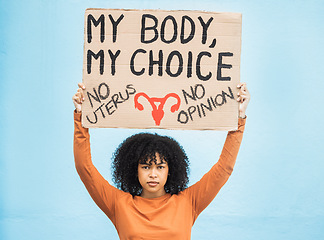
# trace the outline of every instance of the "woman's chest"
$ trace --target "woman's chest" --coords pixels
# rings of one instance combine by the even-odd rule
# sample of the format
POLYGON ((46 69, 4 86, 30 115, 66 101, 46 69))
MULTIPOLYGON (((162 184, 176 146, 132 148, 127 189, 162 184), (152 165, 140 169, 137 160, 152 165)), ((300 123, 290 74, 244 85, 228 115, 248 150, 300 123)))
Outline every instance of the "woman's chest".
POLYGON ((175 239, 190 239, 191 232, 191 228, 193 224, 193 214, 191 205, 184 199, 175 198, 167 201, 156 202, 138 201, 130 201, 126 204, 117 204, 115 213, 116 219, 115 225, 121 239, 166 239, 170 240, 175 239))

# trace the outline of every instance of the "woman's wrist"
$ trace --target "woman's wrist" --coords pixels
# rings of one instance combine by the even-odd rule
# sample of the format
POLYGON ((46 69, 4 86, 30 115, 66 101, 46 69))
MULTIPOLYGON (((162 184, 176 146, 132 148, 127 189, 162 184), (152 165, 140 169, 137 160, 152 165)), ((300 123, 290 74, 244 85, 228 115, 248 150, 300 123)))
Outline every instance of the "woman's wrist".
POLYGON ((246 116, 245 112, 239 112, 239 118, 244 118, 242 119, 246 118, 246 116))

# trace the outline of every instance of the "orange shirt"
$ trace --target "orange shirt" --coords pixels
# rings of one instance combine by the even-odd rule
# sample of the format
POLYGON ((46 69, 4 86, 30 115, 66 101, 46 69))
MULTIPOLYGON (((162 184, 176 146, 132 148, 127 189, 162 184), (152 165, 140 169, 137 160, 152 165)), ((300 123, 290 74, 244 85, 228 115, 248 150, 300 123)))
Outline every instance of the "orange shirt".
POLYGON ((219 161, 213 166, 209 172, 204 175, 200 181, 181 192, 177 194, 167 194, 158 198, 148 199, 137 196, 133 196, 114 187, 105 180, 92 163, 90 149, 90 137, 87 129, 81 126, 81 114, 74 113, 75 132, 74 133, 74 152, 76 168, 80 177, 92 198, 99 207, 109 218, 116 228, 121 240, 137 240, 141 239, 154 240, 183 240, 190 239, 192 226, 200 213, 204 210, 213 199, 227 180, 232 172, 244 131, 245 119, 239 119, 238 131, 233 131, 228 133, 219 161))

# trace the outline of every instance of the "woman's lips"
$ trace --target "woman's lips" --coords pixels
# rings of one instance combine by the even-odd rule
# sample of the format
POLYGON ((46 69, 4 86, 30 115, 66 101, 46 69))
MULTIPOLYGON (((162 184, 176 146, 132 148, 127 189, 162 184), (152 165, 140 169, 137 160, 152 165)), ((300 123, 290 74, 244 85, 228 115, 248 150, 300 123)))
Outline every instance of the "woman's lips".
POLYGON ((148 182, 148 184, 150 187, 154 187, 158 185, 158 182, 148 182))

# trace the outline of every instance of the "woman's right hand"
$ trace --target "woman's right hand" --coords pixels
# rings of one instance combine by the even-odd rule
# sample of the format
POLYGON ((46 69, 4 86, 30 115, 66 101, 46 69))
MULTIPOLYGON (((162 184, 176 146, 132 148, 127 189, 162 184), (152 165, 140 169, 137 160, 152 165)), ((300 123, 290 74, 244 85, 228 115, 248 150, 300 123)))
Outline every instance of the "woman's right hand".
POLYGON ((84 103, 84 97, 83 90, 85 90, 85 87, 83 83, 78 83, 79 88, 78 89, 76 93, 72 98, 76 111, 76 112, 80 113, 81 111, 81 106, 83 101, 84 103))

